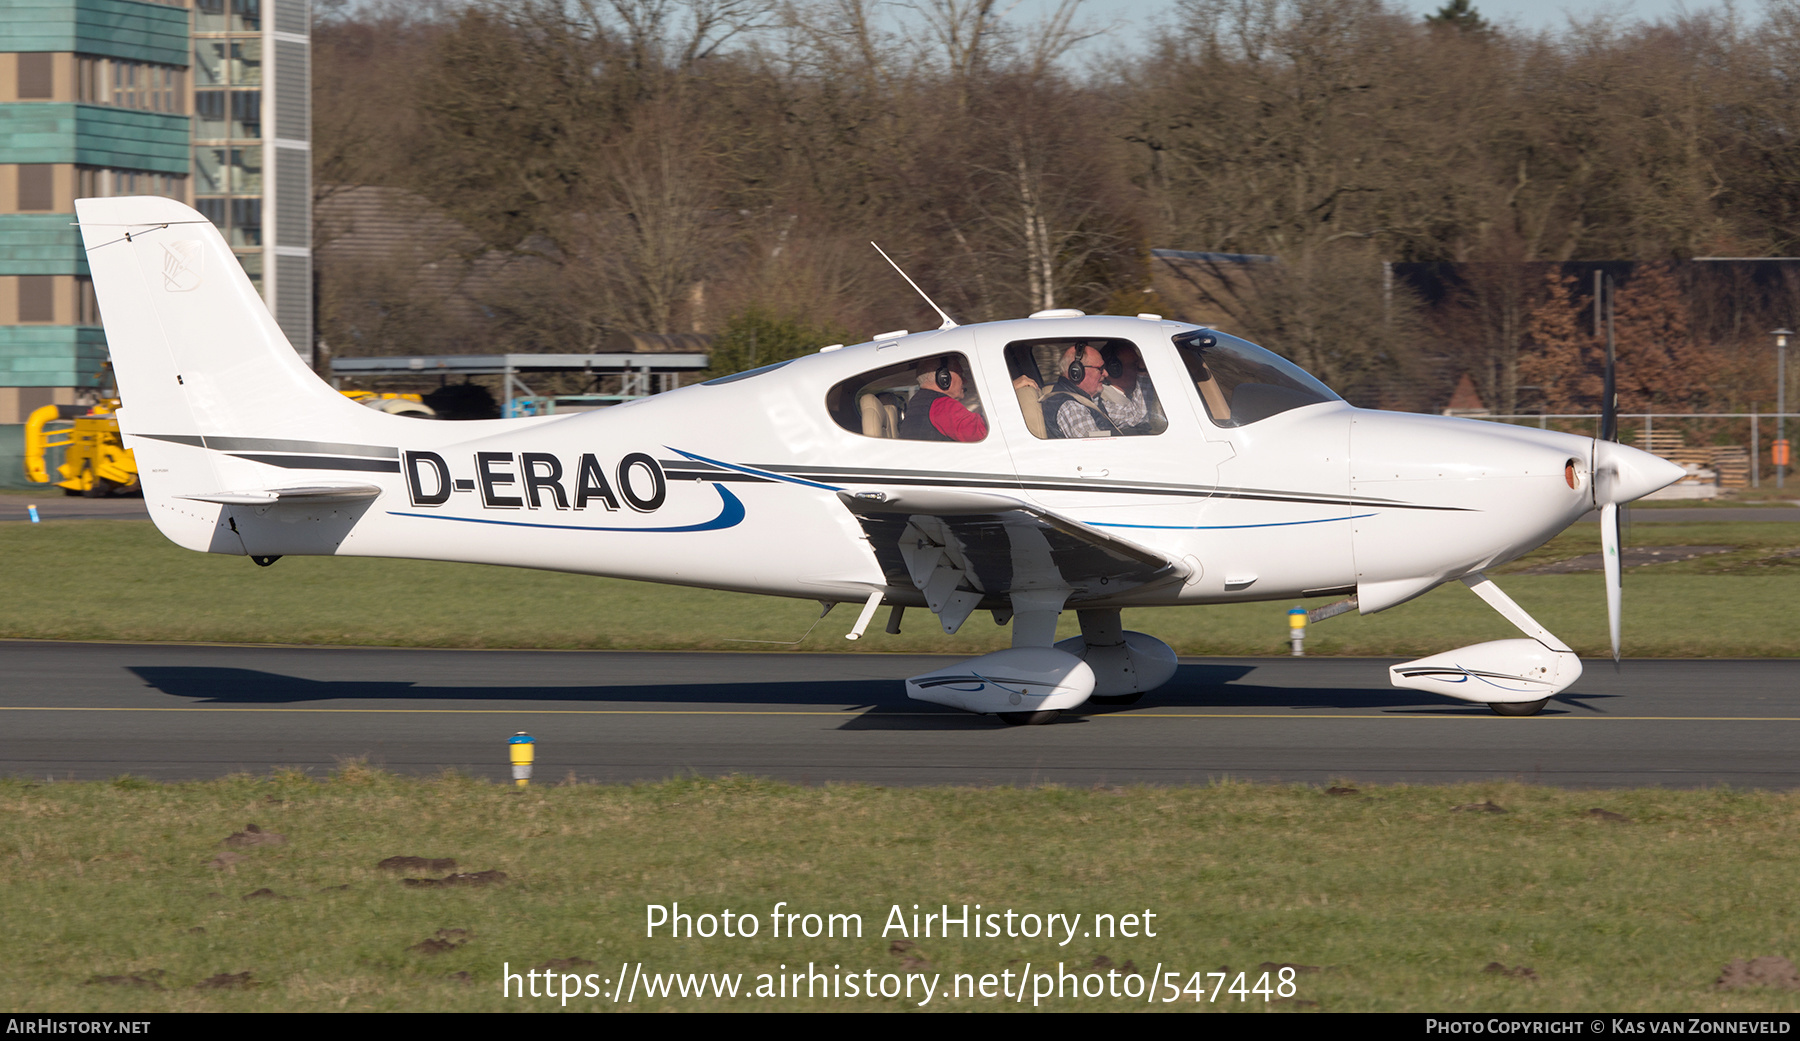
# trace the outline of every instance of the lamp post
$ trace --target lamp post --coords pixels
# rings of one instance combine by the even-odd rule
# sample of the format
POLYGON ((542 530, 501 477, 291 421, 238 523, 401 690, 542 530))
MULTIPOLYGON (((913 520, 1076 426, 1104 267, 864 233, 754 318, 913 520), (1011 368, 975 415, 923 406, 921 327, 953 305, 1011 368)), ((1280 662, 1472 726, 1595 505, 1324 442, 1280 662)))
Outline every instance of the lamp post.
POLYGON ((1771 333, 1775 339, 1775 449, 1773 462, 1775 466, 1775 487, 1782 488, 1786 487, 1787 453, 1787 338, 1796 333, 1792 330, 1776 330, 1771 333))
POLYGON ((1789 446, 1785 436, 1785 355, 1788 338, 1794 333, 1784 327, 1773 331, 1777 350, 1777 428, 1773 454, 1777 489, 1784 489, 1784 475, 1788 457, 1789 446))

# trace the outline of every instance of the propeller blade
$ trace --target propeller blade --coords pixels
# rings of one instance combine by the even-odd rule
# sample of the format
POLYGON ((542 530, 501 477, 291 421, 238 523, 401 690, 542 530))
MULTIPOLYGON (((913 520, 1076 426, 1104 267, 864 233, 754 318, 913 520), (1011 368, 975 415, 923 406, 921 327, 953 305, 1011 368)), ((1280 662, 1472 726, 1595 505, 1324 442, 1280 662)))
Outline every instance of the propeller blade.
POLYGON ((1605 320, 1606 328, 1601 413, 1600 440, 1617 442, 1618 438, 1616 376, 1616 356, 1613 314, 1613 290, 1611 278, 1609 274, 1604 280, 1605 294, 1605 320))
POLYGON ((1619 504, 1609 502, 1602 506, 1600 524, 1602 539, 1602 551, 1606 588, 1608 618, 1612 652, 1616 664, 1621 659, 1621 632, 1622 594, 1619 519, 1619 504))

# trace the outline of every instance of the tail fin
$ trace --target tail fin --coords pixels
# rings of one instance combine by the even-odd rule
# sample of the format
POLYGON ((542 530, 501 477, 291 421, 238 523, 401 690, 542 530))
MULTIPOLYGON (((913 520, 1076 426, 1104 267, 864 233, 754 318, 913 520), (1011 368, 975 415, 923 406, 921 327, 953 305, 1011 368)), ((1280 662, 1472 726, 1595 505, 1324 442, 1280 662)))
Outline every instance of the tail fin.
POLYGON ((295 436, 318 433, 322 411, 353 424, 359 408, 321 382, 298 357, 217 229, 207 218, 177 201, 156 197, 78 199, 76 208, 124 406, 121 427, 134 435, 295 436))
MULTIPOLYGON (((136 453, 142 485, 153 519, 171 540, 192 549, 240 553, 235 535, 219 546, 220 508, 194 498, 269 487, 272 468, 212 451, 229 444, 267 447, 289 441, 311 443, 311 450, 348 449, 353 454, 394 457, 394 423, 416 422, 364 409, 331 389, 308 369, 287 340, 216 227, 204 216, 177 201, 156 197, 77 199, 76 209, 122 401, 118 417, 126 445, 136 453)), ((382 468, 397 471, 397 464, 381 459, 382 468)))

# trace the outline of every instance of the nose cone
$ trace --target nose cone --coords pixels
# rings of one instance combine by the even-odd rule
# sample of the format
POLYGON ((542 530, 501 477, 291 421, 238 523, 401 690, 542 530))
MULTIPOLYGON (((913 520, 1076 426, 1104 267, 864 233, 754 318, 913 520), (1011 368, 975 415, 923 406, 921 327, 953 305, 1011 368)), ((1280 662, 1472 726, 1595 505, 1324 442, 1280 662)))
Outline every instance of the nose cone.
POLYGON ((1613 442, 1596 440, 1594 446, 1595 501, 1597 505, 1622 504, 1635 500, 1679 481, 1687 473, 1681 466, 1647 452, 1613 442))

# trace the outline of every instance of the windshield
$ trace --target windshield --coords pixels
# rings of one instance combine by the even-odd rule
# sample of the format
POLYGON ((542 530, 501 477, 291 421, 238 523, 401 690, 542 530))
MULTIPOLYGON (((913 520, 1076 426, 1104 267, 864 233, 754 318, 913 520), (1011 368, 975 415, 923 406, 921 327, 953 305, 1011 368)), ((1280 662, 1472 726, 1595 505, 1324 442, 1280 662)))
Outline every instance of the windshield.
POLYGON ((1301 406, 1341 399, 1325 385, 1288 360, 1247 341, 1212 330, 1200 329, 1174 335, 1173 340, 1211 419, 1222 427, 1240 427, 1301 406))

